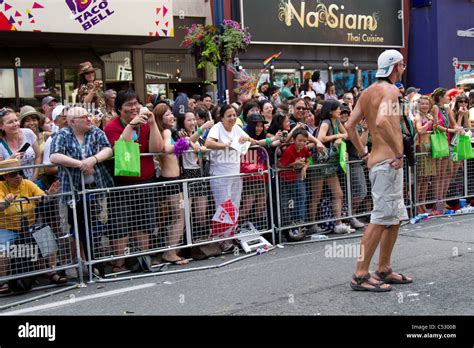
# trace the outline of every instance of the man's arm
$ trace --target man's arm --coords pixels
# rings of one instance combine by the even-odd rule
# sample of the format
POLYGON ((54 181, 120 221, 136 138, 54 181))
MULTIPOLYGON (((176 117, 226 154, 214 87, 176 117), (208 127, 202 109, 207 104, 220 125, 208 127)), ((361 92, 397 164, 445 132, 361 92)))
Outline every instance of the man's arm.
POLYGON ((365 147, 362 140, 357 131, 357 126, 361 121, 363 117, 362 111, 359 102, 352 112, 350 117, 346 125, 346 129, 350 140, 356 149, 360 157, 366 157, 367 155, 365 152, 365 147))

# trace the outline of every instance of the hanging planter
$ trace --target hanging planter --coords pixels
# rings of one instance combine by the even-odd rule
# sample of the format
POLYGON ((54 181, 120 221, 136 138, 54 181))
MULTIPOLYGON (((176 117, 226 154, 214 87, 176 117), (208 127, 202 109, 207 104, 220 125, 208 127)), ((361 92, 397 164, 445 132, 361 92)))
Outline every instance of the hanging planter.
POLYGON ((181 45, 182 47, 188 48, 195 57, 198 63, 197 68, 205 68, 207 64, 217 67, 221 61, 220 46, 220 38, 217 31, 217 28, 211 25, 206 26, 193 24, 191 27, 183 27, 188 30, 181 45))
POLYGON ((239 23, 231 20, 224 20, 221 30, 214 26, 210 25, 206 26, 193 24, 191 27, 184 27, 187 31, 181 46, 188 48, 195 57, 198 63, 197 67, 200 69, 205 67, 209 64, 216 69, 220 63, 224 64, 230 60, 233 60, 237 54, 245 52, 246 48, 250 43, 251 37, 246 28, 242 29, 239 23))
POLYGON ((230 60, 231 61, 240 53, 244 53, 251 41, 251 36, 247 29, 248 28, 242 28, 238 22, 231 20, 224 20, 222 27, 223 28, 220 41, 221 41, 221 52, 222 62, 224 64, 230 60))

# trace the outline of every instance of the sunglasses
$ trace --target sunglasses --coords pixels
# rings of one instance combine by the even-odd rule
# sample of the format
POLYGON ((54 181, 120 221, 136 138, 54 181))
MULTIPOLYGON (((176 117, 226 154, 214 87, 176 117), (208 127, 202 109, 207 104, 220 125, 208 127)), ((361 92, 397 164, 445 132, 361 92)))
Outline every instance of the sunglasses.
POLYGON ((17 176, 21 176, 21 174, 18 170, 18 172, 9 173, 4 175, 5 177, 12 178, 16 178, 17 176))
POLYGON ((4 107, 0 109, 0 117, 2 117, 6 115, 7 114, 14 112, 13 110, 9 108, 4 107))
POLYGON ((466 100, 462 100, 458 101, 458 103, 468 103, 468 101, 466 100))
POLYGON ((298 107, 295 109, 298 111, 308 111, 309 109, 310 108, 298 107))

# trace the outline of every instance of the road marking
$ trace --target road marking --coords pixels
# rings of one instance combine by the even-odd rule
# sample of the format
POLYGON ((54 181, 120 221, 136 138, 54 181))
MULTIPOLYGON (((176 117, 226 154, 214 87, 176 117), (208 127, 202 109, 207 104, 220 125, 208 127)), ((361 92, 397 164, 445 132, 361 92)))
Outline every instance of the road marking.
POLYGON ((98 294, 91 295, 80 297, 73 297, 70 299, 55 302, 23 309, 11 311, 0 313, 0 316, 13 315, 19 315, 58 307, 68 305, 75 304, 79 302, 100 298, 112 296, 133 291, 135 291, 151 287, 156 285, 156 283, 146 283, 148 284, 139 285, 121 289, 113 290, 98 294))

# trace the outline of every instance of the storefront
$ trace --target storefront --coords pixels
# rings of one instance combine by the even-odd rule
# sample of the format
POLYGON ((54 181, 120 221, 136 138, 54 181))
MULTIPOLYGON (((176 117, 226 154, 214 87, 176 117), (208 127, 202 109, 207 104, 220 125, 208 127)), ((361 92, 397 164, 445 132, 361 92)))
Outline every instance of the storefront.
POLYGON ((412 48, 409 55, 409 64, 415 68, 408 71, 410 84, 421 89, 423 93, 429 93, 438 87, 451 88, 463 81, 474 78, 474 1, 470 0, 450 1, 422 1, 413 2, 414 6, 411 10, 410 31, 409 41, 412 48))
POLYGON ((282 1, 264 0, 255 1, 249 0, 240 0, 240 20, 252 35, 252 43, 246 53, 240 56, 240 65, 245 69, 254 73, 261 72, 263 60, 275 53, 282 52, 281 56, 274 62, 272 71, 269 69, 263 72, 263 79, 271 77, 279 85, 282 75, 292 75, 297 82, 301 82, 305 73, 320 70, 323 81, 333 81, 336 85, 337 93, 340 94, 356 85, 368 86, 375 78, 378 55, 387 48, 403 48, 405 43, 404 28, 407 20, 404 15, 405 11, 402 0, 360 0, 356 1, 346 0, 286 0, 282 1))
POLYGON ((136 0, 128 2, 115 2, 102 0, 77 1, 73 0, 50 2, 17 0, 0 2, 0 106, 10 106, 16 108, 26 104, 37 106, 45 95, 52 95, 65 102, 76 102, 79 63, 89 61, 97 68, 95 76, 105 82, 105 89, 112 88, 118 90, 130 87, 135 89, 142 100, 146 100, 147 94, 160 93, 173 97, 173 93, 179 84, 180 91, 201 92, 202 73, 196 69, 194 59, 180 44, 184 34, 182 27, 204 22, 205 18, 174 16, 172 0, 136 0))

